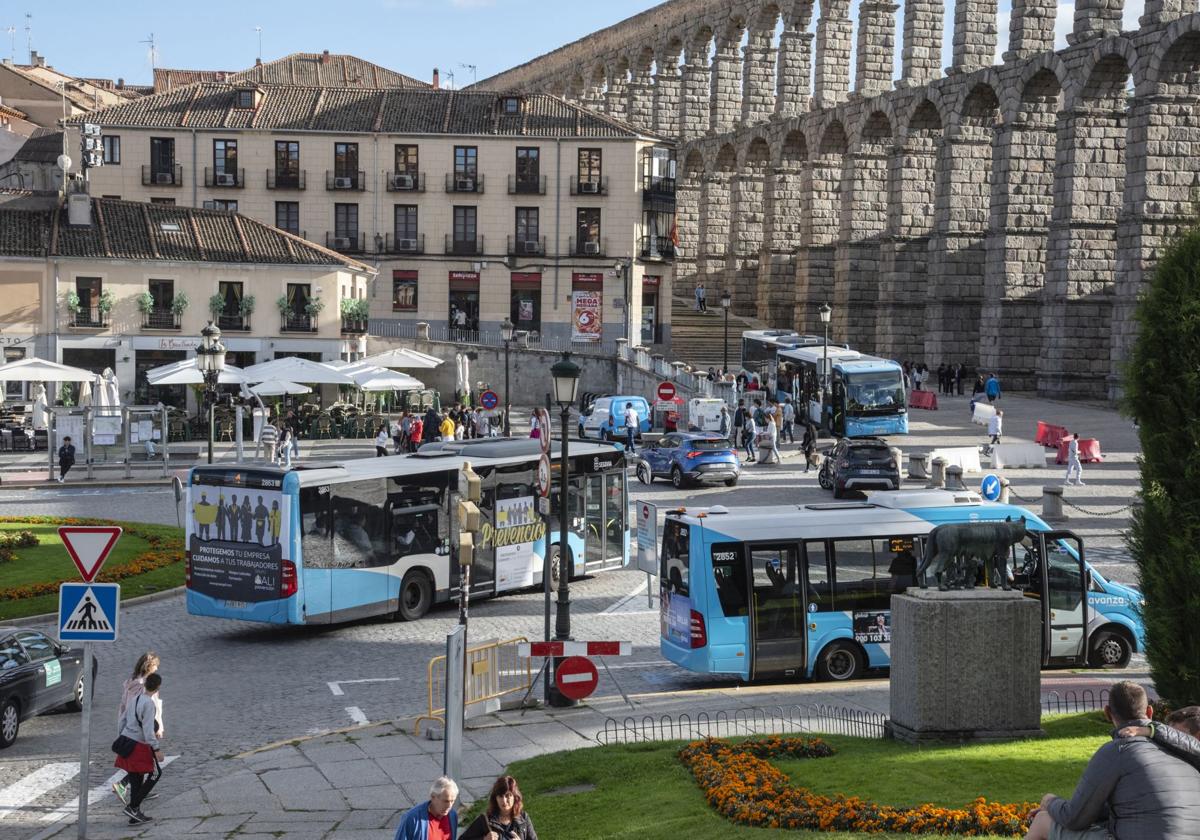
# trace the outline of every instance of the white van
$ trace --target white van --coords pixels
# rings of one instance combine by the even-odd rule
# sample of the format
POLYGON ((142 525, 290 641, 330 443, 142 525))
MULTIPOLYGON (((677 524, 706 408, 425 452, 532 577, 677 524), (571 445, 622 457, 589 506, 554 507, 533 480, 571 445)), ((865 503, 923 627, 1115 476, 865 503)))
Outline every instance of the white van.
MULTIPOLYGON (((703 397, 689 399, 688 405, 687 426, 689 431, 714 432, 720 432, 721 409, 726 405, 724 400, 717 398, 703 397)), ((732 414, 729 421, 732 426, 732 414)))

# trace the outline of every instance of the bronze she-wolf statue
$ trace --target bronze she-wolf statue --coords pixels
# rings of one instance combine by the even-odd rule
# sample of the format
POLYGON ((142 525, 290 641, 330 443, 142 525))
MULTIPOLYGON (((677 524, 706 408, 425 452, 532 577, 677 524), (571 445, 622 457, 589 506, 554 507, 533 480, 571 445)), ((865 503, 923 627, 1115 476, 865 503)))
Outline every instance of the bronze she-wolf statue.
POLYGON ((999 586, 1006 590, 1011 589, 1008 577, 1008 557, 1011 546, 1021 541, 1027 535, 1024 516, 1015 522, 1008 518, 1002 522, 957 523, 938 526, 927 537, 925 555, 917 571, 917 579, 922 589, 927 587, 928 575, 936 579, 939 590, 962 589, 973 589, 980 565, 987 565, 990 571, 989 583, 992 588, 999 586))

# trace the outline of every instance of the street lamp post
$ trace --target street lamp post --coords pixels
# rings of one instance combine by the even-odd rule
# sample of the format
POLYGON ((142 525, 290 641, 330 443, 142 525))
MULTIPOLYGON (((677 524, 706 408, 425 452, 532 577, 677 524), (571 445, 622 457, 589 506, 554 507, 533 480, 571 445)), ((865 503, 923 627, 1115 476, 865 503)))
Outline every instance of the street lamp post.
POLYGON ((215 407, 218 395, 217 389, 220 375, 225 365, 226 348, 220 343, 221 331, 211 320, 206 327, 201 330, 201 345, 197 349, 197 366, 204 378, 204 401, 208 411, 208 463, 212 465, 215 431, 215 407))
POLYGON ((821 422, 824 423, 824 409, 826 401, 826 392, 828 388, 829 372, 828 354, 829 326, 832 310, 828 303, 823 303, 819 310, 820 319, 824 328, 824 336, 823 359, 821 383, 821 422))
MULTIPOLYGON (((569 488, 570 469, 569 446, 570 410, 575 401, 580 372, 580 367, 571 361, 569 353, 564 352, 561 360, 552 366, 551 371, 556 402, 561 410, 561 437, 560 460, 561 465, 559 511, 559 558, 560 566, 555 623, 555 641, 567 641, 570 637, 570 614, 569 581, 571 566, 568 538, 570 521, 569 488)), ((573 706, 577 702, 559 693, 556 683, 552 681, 547 699, 550 705, 558 707, 573 706)), ((560 661, 556 658, 554 665, 556 671, 560 661)))
POLYGON ((729 313, 731 306, 732 298, 731 293, 727 290, 723 290, 720 301, 724 314, 724 344, 723 367, 723 372, 727 374, 729 370, 728 359, 728 337, 729 313))
POLYGON ((505 355, 504 420, 504 433, 505 437, 511 436, 510 415, 511 404, 510 399, 510 346, 514 333, 514 324, 507 316, 501 324, 501 335, 504 341, 505 355))

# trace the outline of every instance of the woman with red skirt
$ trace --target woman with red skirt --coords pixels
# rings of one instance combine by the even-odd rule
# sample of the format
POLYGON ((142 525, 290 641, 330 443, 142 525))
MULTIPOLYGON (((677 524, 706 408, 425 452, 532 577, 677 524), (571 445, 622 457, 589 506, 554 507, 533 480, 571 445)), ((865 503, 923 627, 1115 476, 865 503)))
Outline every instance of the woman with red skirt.
POLYGON ((120 734, 134 741, 135 746, 132 752, 125 756, 117 755, 114 766, 129 773, 130 800, 122 812, 129 817, 129 825, 138 825, 151 820, 140 809, 141 804, 161 776, 160 763, 163 759, 155 726, 156 706, 154 700, 161 686, 162 676, 156 672, 146 677, 144 689, 125 709, 120 734))

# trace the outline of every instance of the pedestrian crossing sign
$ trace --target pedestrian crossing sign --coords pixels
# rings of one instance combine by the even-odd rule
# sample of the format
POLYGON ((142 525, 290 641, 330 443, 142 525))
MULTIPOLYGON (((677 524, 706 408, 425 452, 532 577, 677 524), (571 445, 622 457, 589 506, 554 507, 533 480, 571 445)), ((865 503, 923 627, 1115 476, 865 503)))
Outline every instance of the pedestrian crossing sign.
POLYGON ((113 583, 62 583, 60 587, 59 620, 59 641, 116 641, 118 632, 120 585, 113 583))

